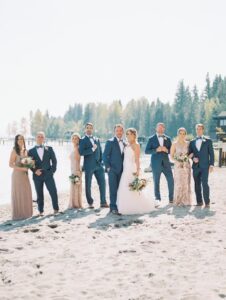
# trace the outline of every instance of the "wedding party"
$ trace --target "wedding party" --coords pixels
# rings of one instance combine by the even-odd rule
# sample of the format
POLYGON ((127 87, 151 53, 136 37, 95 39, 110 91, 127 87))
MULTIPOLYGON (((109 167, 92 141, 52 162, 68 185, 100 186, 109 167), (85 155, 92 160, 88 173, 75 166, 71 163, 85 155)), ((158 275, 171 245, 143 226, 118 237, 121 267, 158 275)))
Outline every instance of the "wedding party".
POLYGON ((226 39, 225 0, 219 0, 138 0, 53 0, 0 0, 0 98, 1 102, 0 117, 0 300, 226 300, 226 201, 225 197, 226 171, 226 39))
MULTIPOLYGON (((186 138, 187 133, 186 129, 182 127, 178 129, 177 138, 174 143, 165 133, 165 123, 156 124, 156 133, 149 138, 145 151, 146 155, 151 154, 151 161, 155 199, 150 199, 150 187, 146 180, 141 178, 140 155, 140 146, 137 140, 138 134, 136 129, 132 128, 124 130, 123 124, 116 124, 114 128, 115 136, 108 140, 103 151, 101 147, 99 138, 93 135, 94 125, 88 122, 85 126, 85 136, 81 138, 79 133, 73 133, 71 140, 73 144, 73 150, 70 155, 72 173, 69 177, 71 181, 69 208, 83 209, 82 190, 82 169, 85 174, 85 191, 87 204, 89 209, 95 208, 92 196, 92 176, 96 178, 99 188, 101 208, 110 208, 110 213, 118 215, 125 215, 149 213, 160 206, 161 201, 160 186, 161 172, 166 177, 169 193, 169 204, 181 206, 192 206, 191 189, 191 169, 193 169, 193 176, 195 187, 196 205, 201 206, 205 204, 205 208, 210 208, 210 190, 208 182, 209 173, 213 172, 214 162, 214 153, 212 141, 204 135, 204 124, 196 124, 197 137, 189 143, 186 138), (108 175, 110 206, 106 200, 106 192, 105 171, 108 175), (174 163, 174 176, 173 176, 170 158, 174 163), (84 157, 84 163, 81 167, 81 157, 84 157)), ((24 137, 16 134, 15 145, 11 153, 9 165, 14 170, 12 176, 12 219, 17 220, 32 217, 32 198, 31 187, 28 176, 29 169, 33 172, 33 179, 37 196, 37 205, 40 218, 44 215, 44 194, 43 189, 44 183, 50 195, 54 214, 63 213, 59 211, 57 190, 53 175, 57 170, 57 160, 53 148, 45 145, 45 132, 38 132, 36 136, 36 146, 27 151, 24 137)))

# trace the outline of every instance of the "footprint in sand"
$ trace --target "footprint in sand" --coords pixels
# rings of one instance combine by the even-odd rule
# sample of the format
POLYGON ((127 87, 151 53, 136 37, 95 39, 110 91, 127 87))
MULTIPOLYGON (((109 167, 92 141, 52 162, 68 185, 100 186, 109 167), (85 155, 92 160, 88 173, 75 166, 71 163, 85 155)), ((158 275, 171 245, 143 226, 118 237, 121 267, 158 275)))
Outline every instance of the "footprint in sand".
POLYGON ((119 252, 120 254, 125 253, 135 253, 138 251, 134 250, 120 250, 119 252))
POLYGON ((26 229, 22 232, 27 233, 32 232, 33 233, 37 232, 41 229, 36 228, 32 228, 30 229, 26 229))
POLYGON ((14 248, 18 250, 22 250, 25 249, 21 246, 17 246, 19 247, 16 247, 14 248))
POLYGON ((0 252, 5 252, 5 253, 10 251, 8 249, 0 248, 0 252))
POLYGON ((58 227, 58 225, 56 224, 48 224, 48 228, 49 227, 53 229, 58 227))

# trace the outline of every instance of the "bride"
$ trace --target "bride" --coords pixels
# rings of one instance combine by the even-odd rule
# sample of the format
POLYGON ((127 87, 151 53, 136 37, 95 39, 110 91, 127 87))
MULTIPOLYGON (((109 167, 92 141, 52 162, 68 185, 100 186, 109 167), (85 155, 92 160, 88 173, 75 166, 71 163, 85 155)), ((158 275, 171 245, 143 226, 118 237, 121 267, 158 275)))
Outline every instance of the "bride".
POLYGON ((124 156, 123 171, 121 178, 117 195, 117 205, 119 213, 124 215, 139 214, 148 213, 154 210, 154 206, 150 198, 150 191, 147 185, 143 190, 139 192, 135 191, 131 191, 129 188, 129 184, 133 181, 135 177, 140 175, 140 146, 137 140, 137 133, 136 129, 130 128, 126 130, 126 136, 128 144, 125 148, 124 152, 124 156))

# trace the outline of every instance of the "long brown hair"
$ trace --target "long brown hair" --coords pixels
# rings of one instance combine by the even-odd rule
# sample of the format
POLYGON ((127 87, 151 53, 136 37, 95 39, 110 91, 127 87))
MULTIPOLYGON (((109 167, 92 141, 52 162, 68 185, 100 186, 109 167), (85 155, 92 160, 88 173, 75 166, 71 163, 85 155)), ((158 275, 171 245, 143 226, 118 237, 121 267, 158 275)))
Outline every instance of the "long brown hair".
POLYGON ((24 136, 20 134, 19 134, 15 136, 14 145, 14 149, 18 155, 22 154, 20 152, 20 148, 18 144, 19 137, 23 137, 24 143, 24 149, 22 150, 26 151, 26 146, 24 136))

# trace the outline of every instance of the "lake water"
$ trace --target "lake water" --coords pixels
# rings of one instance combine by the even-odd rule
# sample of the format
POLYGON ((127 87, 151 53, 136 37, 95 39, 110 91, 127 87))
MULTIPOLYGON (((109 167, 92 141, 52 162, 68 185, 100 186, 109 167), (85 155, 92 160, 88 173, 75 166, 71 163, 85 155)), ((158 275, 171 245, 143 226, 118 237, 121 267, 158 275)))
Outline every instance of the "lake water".
MULTIPOLYGON (((53 146, 57 157, 58 163, 57 171, 55 174, 55 178, 58 191, 59 193, 69 191, 69 181, 68 177, 70 174, 70 165, 69 156, 72 149, 71 143, 64 143, 64 145, 60 145, 57 143, 50 143, 47 145, 53 146)), ((12 170, 9 166, 9 159, 10 155, 13 145, 12 143, 5 143, 4 145, 0 144, 0 205, 3 204, 10 203, 11 199, 11 178, 12 170)), ((142 153, 141 162, 142 168, 148 167, 150 158, 142 153)), ((31 181, 33 195, 33 199, 36 199, 35 191, 32 179, 32 174, 33 173, 29 172, 30 181, 31 181)))

